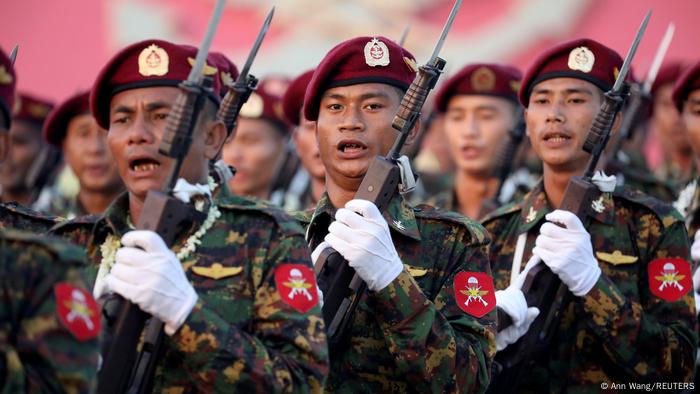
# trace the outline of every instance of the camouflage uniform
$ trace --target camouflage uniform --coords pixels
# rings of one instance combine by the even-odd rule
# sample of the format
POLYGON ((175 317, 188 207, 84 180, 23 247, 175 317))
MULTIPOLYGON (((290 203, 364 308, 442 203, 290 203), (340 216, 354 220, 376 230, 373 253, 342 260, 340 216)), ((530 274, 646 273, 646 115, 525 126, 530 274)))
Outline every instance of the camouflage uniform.
POLYGON ((86 291, 80 269, 85 263, 85 255, 83 251, 58 239, 11 231, 0 231, 0 352, 0 374, 2 378, 2 392, 14 393, 21 392, 90 392, 94 390, 98 356, 99 312, 97 306, 86 291), (66 313, 74 311, 72 302, 69 309, 63 309, 70 300, 61 296, 57 289, 69 289, 74 291, 79 288, 84 297, 89 297, 93 309, 88 308, 81 311, 88 313, 93 325, 91 330, 86 331, 80 324, 89 324, 71 316, 65 321, 66 313))
POLYGON ((697 187, 699 179, 695 179, 687 184, 681 191, 679 194, 678 200, 674 203, 674 207, 678 210, 685 219, 686 227, 690 238, 694 238, 695 234, 700 228, 700 188, 697 187))
POLYGON ((9 203, 0 203, 0 229, 14 229, 36 233, 45 233, 53 226, 58 223, 61 219, 57 217, 37 212, 23 206, 14 202, 9 203))
MULTIPOLYGON (((553 339, 551 351, 529 367, 520 387, 533 389, 538 392, 587 391, 599 392, 601 382, 652 382, 665 381, 688 382, 693 372, 697 335, 692 284, 683 289, 684 294, 675 302, 666 301, 652 293, 649 266, 656 258, 679 258, 689 262, 689 247, 686 231, 677 212, 659 201, 640 192, 619 188, 613 193, 600 193, 592 205, 593 213, 588 230, 602 273, 593 289, 583 297, 574 297, 563 306, 560 326, 553 339)), ((483 221, 484 226, 496 237, 490 248, 490 257, 497 290, 508 287, 517 240, 520 234, 527 233, 523 257, 520 266, 522 271, 529 258, 541 225, 545 222, 544 216, 551 210, 541 182, 521 202, 502 207, 483 221)))
MULTIPOLYGON (((405 268, 394 281, 377 293, 367 292, 359 303, 347 348, 332 352, 330 373, 325 390, 329 392, 453 392, 484 391, 489 381, 490 366, 495 352, 495 308, 480 318, 475 318, 461 310, 455 299, 453 283, 457 274, 466 271, 491 274, 485 253, 489 238, 480 225, 456 213, 446 212, 427 206, 412 208, 399 197, 394 197, 384 213, 397 251, 405 268)), ((315 210, 296 215, 308 229, 312 250, 322 241, 335 210, 325 192, 315 210)))
POLYGON ((77 195, 73 196, 57 195, 51 200, 45 212, 68 219, 72 219, 79 216, 87 215, 88 213, 81 204, 77 195))
MULTIPOLYGON (((154 392, 234 392, 321 391, 328 368, 325 328, 317 304, 303 313, 292 308, 276 284, 276 272, 290 264, 310 266, 309 252, 304 243, 302 230, 297 223, 279 210, 232 195, 223 184, 216 194, 215 202, 222 215, 202 238, 194 254, 182 263, 187 275, 199 297, 197 304, 181 328, 172 336, 165 339, 165 351, 156 371, 154 392)), ((124 193, 112 204, 101 218, 83 217, 58 225, 53 232, 88 245, 88 256, 93 264, 91 275, 94 280, 101 258, 101 246, 109 233, 120 237, 131 229, 128 223, 128 196, 124 193)), ((174 245, 180 245, 197 229, 191 228, 174 245)))

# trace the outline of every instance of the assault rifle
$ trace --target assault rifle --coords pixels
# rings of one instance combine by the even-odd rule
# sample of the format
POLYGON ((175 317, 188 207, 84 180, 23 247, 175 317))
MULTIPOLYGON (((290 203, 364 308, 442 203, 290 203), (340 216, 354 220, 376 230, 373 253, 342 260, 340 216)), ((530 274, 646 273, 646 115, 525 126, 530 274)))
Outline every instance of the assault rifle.
MULTIPOLYGON (((446 63, 438 55, 462 1, 456 0, 442 33, 428 63, 420 67, 414 80, 403 97, 399 109, 392 122, 392 127, 400 133, 386 157, 377 156, 370 165, 355 195, 355 199, 363 199, 373 202, 380 210, 384 210, 391 199, 396 194, 401 178, 400 169, 398 163, 400 152, 409 134, 416 124, 428 94, 434 87, 446 63)), ((366 285, 338 252, 331 248, 326 248, 320 255, 315 267, 319 286, 324 294, 323 317, 326 323, 328 341, 330 349, 336 349, 346 337, 352 322, 355 310, 366 289, 366 285)))
MULTIPOLYGON (((177 239, 181 229, 190 228, 193 223, 203 221, 205 217, 191 206, 172 196, 172 191, 179 176, 181 166, 192 142, 192 136, 199 114, 208 96, 213 95, 211 78, 204 78, 203 70, 211 43, 226 0, 217 0, 213 15, 204 39, 199 49, 193 66, 187 80, 179 84, 180 92, 168 116, 165 130, 158 152, 173 159, 173 165, 166 184, 161 191, 149 190, 137 223, 136 228, 156 231, 169 246, 177 239)), ((108 334, 108 342, 103 345, 103 363, 98 375, 98 393, 142 393, 151 391, 156 366, 163 341, 163 322, 142 311, 139 307, 117 295, 112 295, 105 303, 103 309, 103 326, 108 334), (144 326, 150 317, 144 336, 142 348, 137 357, 136 352, 144 326)))
MULTIPOLYGON (((567 304, 570 294, 568 288, 545 264, 539 263, 529 271, 522 287, 528 306, 538 306, 540 313, 530 326, 527 333, 516 342, 497 354, 494 363, 492 382, 488 390, 490 393, 511 392, 515 389, 530 360, 535 359, 545 354, 558 328, 562 306, 567 304)), ((628 94, 628 90, 625 80, 632 61, 651 15, 651 10, 646 15, 638 31, 612 89, 605 93, 604 101, 591 127, 582 149, 591 155, 584 175, 572 177, 567 186, 560 208, 575 213, 586 225, 591 203, 599 193, 599 188, 591 181, 598 163, 607 144, 614 121, 628 94)), ((498 319, 498 330, 500 331, 512 323, 510 317, 499 308, 498 319)))
POLYGON ((247 101, 252 93, 257 87, 259 80, 254 76, 249 74, 250 69, 269 27, 276 7, 272 7, 267 16, 245 63, 244 66, 234 84, 232 84, 224 97, 218 110, 217 117, 223 121, 226 127, 228 136, 232 133, 236 126, 239 113, 242 107, 247 101))

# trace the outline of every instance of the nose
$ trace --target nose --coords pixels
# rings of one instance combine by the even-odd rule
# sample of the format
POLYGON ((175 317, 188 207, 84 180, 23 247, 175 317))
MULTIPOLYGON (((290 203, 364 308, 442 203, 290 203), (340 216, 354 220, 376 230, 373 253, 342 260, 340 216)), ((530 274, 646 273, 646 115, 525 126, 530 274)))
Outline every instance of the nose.
POLYGON ((549 123, 560 123, 564 122, 565 118, 564 116, 562 103, 555 101, 550 106, 547 113, 546 122, 549 123))
POLYGON ((155 142, 155 136, 151 127, 154 127, 144 120, 143 116, 136 116, 133 122, 127 132, 128 134, 128 144, 151 144, 155 142))
POLYGON ((464 123, 464 131, 463 135, 466 137, 473 138, 477 137, 479 134, 479 125, 477 120, 475 116, 467 116, 464 123))
POLYGON ((365 128, 361 113, 361 109, 357 106, 348 106, 342 117, 341 122, 339 125, 339 130, 342 132, 348 132, 353 131, 360 132, 364 130, 365 128))

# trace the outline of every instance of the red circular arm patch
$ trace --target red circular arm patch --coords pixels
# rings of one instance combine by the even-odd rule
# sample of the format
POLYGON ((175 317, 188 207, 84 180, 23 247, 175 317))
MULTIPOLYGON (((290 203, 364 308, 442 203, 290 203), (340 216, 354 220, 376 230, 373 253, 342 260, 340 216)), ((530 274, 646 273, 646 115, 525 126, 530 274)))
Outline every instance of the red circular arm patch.
POLYGON ((282 264, 276 268, 274 275, 277 288, 283 301, 299 312, 304 313, 314 307, 318 302, 318 295, 314 271, 309 267, 299 264, 282 264))
POLYGON ((56 311, 60 321, 71 333, 74 337, 81 341, 85 341, 97 337, 100 331, 100 317, 99 308, 92 295, 83 289, 71 285, 66 283, 59 283, 54 286, 54 292, 56 300, 56 311))
POLYGON ((475 317, 480 318, 495 308, 496 304, 495 292, 492 277, 484 273, 478 272, 460 272, 455 276, 454 283, 454 290, 456 303, 462 310, 475 317))
POLYGON ((687 261, 677 258, 664 258, 653 260, 648 266, 648 279, 650 290, 653 294, 660 298, 670 302, 675 302, 682 298, 692 287, 692 277, 690 265, 687 261))

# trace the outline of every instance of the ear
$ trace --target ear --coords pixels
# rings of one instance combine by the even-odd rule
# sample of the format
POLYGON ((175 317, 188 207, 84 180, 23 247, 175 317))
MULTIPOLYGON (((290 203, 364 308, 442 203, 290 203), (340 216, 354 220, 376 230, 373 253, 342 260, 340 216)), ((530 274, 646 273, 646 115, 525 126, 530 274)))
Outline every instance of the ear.
POLYGON ((8 153, 9 147, 9 131, 3 128, 0 128, 0 163, 4 162, 5 159, 8 153))
POLYGON ((227 139, 227 135, 226 128, 223 122, 219 120, 215 120, 210 122, 206 128, 205 141, 204 140, 205 148, 204 152, 207 158, 211 160, 215 159, 222 148, 224 143, 227 139))
MULTIPOLYGON (((523 111, 523 116, 525 124, 527 125, 528 115, 528 108, 524 108, 523 111)), ((526 125, 525 129, 526 135, 529 138, 527 139, 531 139, 530 132, 529 128, 526 125)))
POLYGON ((413 128, 411 129, 407 138, 404 144, 406 146, 408 146, 414 143, 422 129, 422 121, 420 117, 416 120, 416 122, 413 128))

